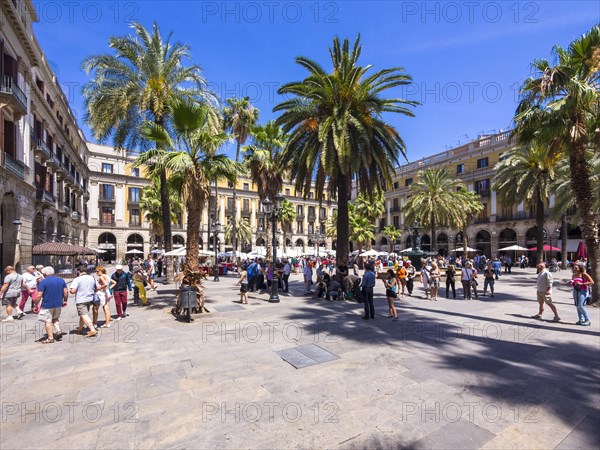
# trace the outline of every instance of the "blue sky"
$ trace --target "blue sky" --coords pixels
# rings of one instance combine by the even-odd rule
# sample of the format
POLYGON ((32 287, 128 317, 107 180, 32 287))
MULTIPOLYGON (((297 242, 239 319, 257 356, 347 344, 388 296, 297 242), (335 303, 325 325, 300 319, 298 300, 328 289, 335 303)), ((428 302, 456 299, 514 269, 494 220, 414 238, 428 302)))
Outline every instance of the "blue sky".
POLYGON ((163 33, 174 32, 173 39, 190 45, 193 61, 201 66, 209 85, 221 98, 248 95, 260 110, 262 122, 277 117, 271 109, 283 99, 276 94, 278 85, 303 78, 305 73, 294 61, 297 56, 307 56, 330 68, 328 49, 334 36, 354 38, 360 33, 363 46, 361 64, 372 64, 374 69, 401 66, 413 77, 414 84, 390 94, 422 102, 415 110, 416 117, 391 116, 386 118, 398 129, 405 140, 411 161, 445 150, 476 138, 478 134, 508 129, 517 103, 518 86, 529 73, 529 63, 536 58, 549 58, 553 44, 564 46, 600 21, 600 1, 475 1, 437 2, 405 1, 382 2, 346 1, 267 1, 245 2, 197 1, 109 1, 33 1, 41 21, 35 25, 36 35, 66 94, 87 138, 93 140, 92 133, 84 122, 81 88, 88 78, 80 68, 81 61, 90 54, 108 53, 108 36, 131 34, 129 24, 133 19, 149 27, 156 20, 163 33))

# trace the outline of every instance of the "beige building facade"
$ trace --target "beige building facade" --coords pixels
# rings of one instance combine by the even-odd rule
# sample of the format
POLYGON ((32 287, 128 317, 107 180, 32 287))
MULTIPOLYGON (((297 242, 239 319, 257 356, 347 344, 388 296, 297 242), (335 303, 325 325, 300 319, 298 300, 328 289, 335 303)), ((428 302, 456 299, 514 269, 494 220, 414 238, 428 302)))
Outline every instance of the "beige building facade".
POLYGON ((40 242, 59 241, 86 246, 88 233, 86 202, 89 197, 88 189, 87 144, 70 108, 68 102, 33 33, 32 23, 38 20, 33 3, 28 0, 0 0, 0 126, 0 199, 1 205, 0 238, 0 266, 13 265, 22 266, 38 262, 44 262, 45 258, 32 256, 32 247, 40 242))
MULTIPOLYGON (((462 181, 467 189, 478 193, 484 206, 483 211, 471 219, 466 231, 469 245, 488 256, 494 256, 500 253, 499 249, 513 245, 531 247, 536 245, 535 206, 527 204, 519 199, 515 199, 511 204, 501 204, 492 188, 495 171, 494 166, 517 144, 510 132, 501 132, 496 134, 483 136, 459 147, 412 162, 408 163, 397 168, 392 188, 385 193, 385 201, 386 213, 380 220, 376 227, 375 248, 388 251, 404 249, 410 247, 411 224, 405 222, 403 211, 404 204, 410 196, 410 185, 418 179, 418 171, 428 168, 445 168, 449 173, 462 181), (393 243, 381 232, 386 224, 405 231, 399 241, 393 243)), ((451 251, 462 246, 462 231, 441 226, 436 232, 436 248, 443 254, 455 254, 451 251)), ((551 196, 547 205, 545 226, 546 244, 562 248, 561 222, 549 219, 549 209, 554 206, 554 197, 551 196)), ((573 210, 568 212, 567 219, 567 252, 574 252, 581 238, 581 232, 572 219, 573 210)), ((432 248, 430 230, 425 228, 420 230, 422 237, 421 247, 428 250, 432 248)))
MULTIPOLYGON (((91 246, 100 249, 103 260, 121 260, 127 256, 148 256, 152 251, 162 248, 160 235, 156 236, 139 203, 142 195, 142 189, 150 184, 143 166, 137 169, 132 167, 135 157, 124 152, 117 152, 113 147, 88 143, 90 152, 89 163, 90 176, 89 227, 89 241, 91 246)), ((233 203, 233 186, 224 180, 219 181, 209 205, 203 210, 200 239, 201 249, 214 252, 214 236, 211 231, 216 218, 222 226, 217 238, 217 251, 232 251, 231 243, 225 241, 225 227, 231 223, 235 211, 238 222, 247 219, 254 234, 248 242, 240 242, 238 250, 248 252, 264 246, 272 237, 266 235, 265 219, 267 219, 255 185, 249 178, 239 177, 237 187, 237 209, 233 203), (218 200, 215 206, 215 195, 218 200)), ((320 206, 313 190, 307 199, 300 198, 291 184, 286 183, 281 192, 292 204, 296 213, 295 219, 285 229, 286 252, 303 253, 335 247, 335 242, 325 236, 325 227, 333 211, 333 206, 325 203, 320 206)), ((172 224, 172 248, 185 247, 187 222, 185 209, 172 224)), ((278 249, 283 250, 284 239, 282 225, 278 224, 278 249)))

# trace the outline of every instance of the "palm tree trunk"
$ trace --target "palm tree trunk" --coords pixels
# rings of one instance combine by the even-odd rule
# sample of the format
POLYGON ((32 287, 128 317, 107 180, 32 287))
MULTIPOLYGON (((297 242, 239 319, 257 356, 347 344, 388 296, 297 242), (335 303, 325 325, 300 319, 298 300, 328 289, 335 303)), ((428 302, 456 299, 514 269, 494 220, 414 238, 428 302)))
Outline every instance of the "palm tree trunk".
MULTIPOLYGON (((593 206, 593 191, 590 179, 589 169, 585 156, 585 141, 579 139, 572 143, 569 154, 570 165, 571 169, 571 186, 574 192, 577 206, 580 218, 580 226, 585 243, 589 261, 591 266, 591 277, 597 284, 599 280, 599 253, 598 223, 595 218, 593 206)), ((592 302, 595 303, 599 301, 600 297, 598 293, 599 289, 592 289, 592 302)))
POLYGON ((349 196, 349 183, 348 176, 341 173, 337 174, 338 195, 337 202, 338 206, 337 229, 337 238, 336 259, 337 265, 348 265, 349 243, 349 212, 348 208, 349 196))
POLYGON ((432 212, 430 216, 431 226, 431 244, 430 251, 437 251, 436 238, 435 234, 436 230, 435 221, 433 213, 432 212))
POLYGON ((200 227, 202 211, 201 210, 201 200, 196 190, 194 190, 191 194, 190 200, 187 205, 187 227, 186 258, 186 262, 190 269, 194 271, 199 270, 199 249, 200 227))
POLYGON ((163 243, 165 252, 171 251, 172 247, 171 213, 168 188, 166 171, 161 169, 160 178, 161 187, 160 191, 161 201, 161 208, 163 224, 163 243))
POLYGON ((537 247, 536 256, 537 264, 544 262, 543 256, 544 238, 544 202, 540 195, 539 190, 537 194, 536 205, 536 224, 537 228, 536 237, 537 247))
POLYGON ((562 268, 567 268, 567 251, 568 231, 566 217, 566 215, 561 215, 561 233, 562 237, 561 260, 562 268))
MULTIPOLYGON (((232 245, 234 253, 234 257, 237 256, 237 176, 233 188, 233 206, 232 229, 232 245)), ((235 161, 239 163, 239 153, 241 144, 238 139, 236 150, 236 157, 235 161)))

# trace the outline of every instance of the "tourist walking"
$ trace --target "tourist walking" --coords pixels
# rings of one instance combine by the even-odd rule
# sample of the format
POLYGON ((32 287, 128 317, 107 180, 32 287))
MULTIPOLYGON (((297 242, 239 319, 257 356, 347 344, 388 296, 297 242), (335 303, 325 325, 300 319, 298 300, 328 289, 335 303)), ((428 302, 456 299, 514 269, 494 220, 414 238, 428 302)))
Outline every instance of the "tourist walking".
POLYGON ((431 294, 431 300, 438 301, 438 296, 439 288, 440 284, 441 272, 438 266, 434 261, 431 264, 430 274, 431 294))
POLYGON ((431 287, 430 288, 431 280, 431 271, 430 273, 431 268, 427 265, 430 263, 426 263, 422 265, 422 266, 420 274, 425 293, 425 299, 429 299, 431 287))
POLYGON ((590 286, 594 285, 594 281, 588 273, 586 272, 585 263, 578 263, 573 266, 573 272, 572 279, 568 282, 572 287, 572 293, 579 320, 575 325, 590 326, 591 323, 588 312, 585 305, 590 294, 590 286))
POLYGON ((291 266, 289 260, 286 260, 285 263, 283 270, 283 292, 288 294, 289 290, 289 279, 291 270, 291 266))
POLYGON ((373 289, 375 285, 375 275, 373 271, 371 265, 365 265, 365 271, 361 282, 363 301, 364 299, 364 315, 362 318, 366 320, 375 318, 375 313, 373 299, 373 289))
POLYGON ((389 317, 393 318, 393 320, 398 320, 397 312, 395 307, 394 302, 398 297, 398 281, 395 273, 393 269, 388 269, 387 273, 388 275, 387 279, 383 280, 386 291, 386 297, 388 302, 389 312, 389 317))
POLYGON ((243 304, 247 304, 248 281, 247 270, 245 265, 241 266, 240 278, 236 284, 236 285, 240 286, 240 302, 243 304))
POLYGON ((406 284, 407 289, 408 293, 408 296, 412 296, 413 291, 414 287, 414 280, 416 273, 416 269, 412 264, 412 262, 408 261, 407 260, 404 264, 404 268, 405 267, 407 272, 406 279, 407 279, 406 284))
POLYGON ((127 311, 127 292, 132 290, 130 278, 129 274, 123 271, 123 265, 116 265, 115 268, 116 272, 112 274, 111 279, 110 288, 113 292, 113 295, 117 312, 116 322, 127 316, 126 309, 127 311))
POLYGON ((39 305, 40 309, 38 316, 38 320, 44 323, 46 334, 46 338, 40 341, 43 344, 50 344, 62 338, 62 332, 59 322, 60 317, 63 307, 67 306, 68 298, 68 291, 66 283, 63 279, 55 276, 53 268, 49 266, 42 269, 45 278, 40 282, 36 292, 35 302, 39 305))
POLYGON ((455 281, 456 270, 454 265, 451 264, 447 267, 446 272, 446 298, 449 298, 450 288, 451 288, 453 296, 453 298, 456 298, 456 294, 455 281))
POLYGON ((21 292, 21 300, 19 304, 19 310, 23 312, 19 314, 24 314, 25 307, 28 299, 31 298, 32 306, 32 313, 33 311, 33 304, 37 297, 37 291, 38 283, 42 278, 37 276, 35 268, 33 265, 30 265, 22 275, 23 279, 22 287, 21 292))
POLYGON ((70 288, 70 293, 75 295, 75 302, 79 319, 79 325, 77 331, 78 335, 83 331, 84 325, 88 328, 88 332, 85 337, 91 337, 96 335, 97 331, 95 328, 89 315, 89 311, 96 294, 96 281, 93 276, 89 275, 87 272, 87 266, 81 265, 77 267, 78 275, 72 282, 70 288))
POLYGON ((461 271, 461 281, 463 289, 463 299, 468 299, 469 301, 472 297, 471 292, 471 284, 475 277, 475 273, 472 267, 472 262, 466 262, 464 267, 461 271))
POLYGON ((396 261, 394 263, 396 267, 396 271, 401 287, 401 295, 403 298, 405 294, 405 290, 407 282, 407 271, 403 264, 399 266, 398 265, 396 261))
POLYGON ((16 309, 18 316, 16 317, 20 319, 25 315, 19 308, 17 304, 18 299, 21 294, 21 290, 23 283, 23 277, 15 271, 14 266, 6 266, 5 271, 6 275, 4 279, 2 287, 0 289, 0 296, 2 299, 2 304, 6 309, 7 317, 1 321, 6 322, 14 320, 13 313, 13 309, 16 309))
POLYGON ((501 268, 501 264, 500 260, 496 257, 497 258, 494 258, 491 264, 494 271, 496 281, 497 280, 498 280, 500 276, 501 268))
POLYGON ((495 271, 489 262, 484 270, 484 279, 483 296, 486 296, 488 285, 490 289, 491 297, 494 297, 494 293, 495 275, 496 275, 495 271))
POLYGON ((145 272, 138 266, 133 266, 133 274, 131 278, 133 283, 134 291, 137 290, 138 294, 138 303, 139 305, 139 300, 141 297, 142 306, 146 306, 150 304, 147 299, 146 282, 147 277, 145 272))
POLYGON ((307 295, 313 293, 311 292, 312 278, 312 270, 309 264, 305 264, 304 267, 303 271, 304 281, 304 295, 307 295))
POLYGON ((112 296, 109 289, 110 280, 106 273, 106 269, 102 266, 96 266, 97 284, 97 292, 100 299, 99 304, 93 304, 93 320, 94 326, 97 326, 98 312, 99 307, 102 307, 105 317, 105 322, 100 328, 110 328, 110 321, 111 317, 110 308, 110 300, 112 296))
POLYGON ((147 282, 150 286, 152 290, 156 290, 156 286, 155 285, 154 280, 156 277, 156 264, 153 258, 149 256, 148 259, 147 280, 147 282))
POLYGON ((554 314, 553 322, 560 322, 556 306, 552 303, 552 295, 553 277, 546 267, 545 263, 537 263, 537 280, 536 284, 537 294, 537 299, 539 306, 538 314, 531 317, 534 319, 542 319, 542 315, 544 310, 544 305, 547 304, 554 314))

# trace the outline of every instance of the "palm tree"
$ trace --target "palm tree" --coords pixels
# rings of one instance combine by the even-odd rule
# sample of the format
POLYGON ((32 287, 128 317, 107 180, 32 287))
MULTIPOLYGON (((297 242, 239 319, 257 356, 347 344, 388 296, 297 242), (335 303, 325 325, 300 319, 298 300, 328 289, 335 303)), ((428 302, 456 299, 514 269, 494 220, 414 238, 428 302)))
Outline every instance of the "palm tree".
POLYGON ((462 226, 467 220, 466 213, 474 213, 473 208, 480 210, 484 207, 479 200, 473 206, 465 188, 461 190, 462 184, 461 180, 452 178, 445 168, 430 168, 419 171, 417 175, 418 180, 410 186, 409 190, 412 196, 408 200, 403 207, 406 222, 411 223, 416 220, 423 225, 429 227, 431 232, 432 251, 437 251, 436 232, 438 227, 443 224, 451 226, 462 226))
MULTIPOLYGON (((227 134, 222 130, 215 132, 213 119, 215 110, 211 105, 180 101, 172 103, 172 129, 168 129, 149 122, 144 127, 144 134, 163 148, 173 149, 164 156, 166 169, 179 175, 183 181, 181 195, 187 210, 187 224, 186 261, 190 272, 196 272, 199 266, 198 262, 201 215, 210 198, 211 190, 211 183, 220 178, 233 181, 241 169, 241 165, 231 160, 223 154, 216 154, 217 150, 228 140, 227 134)), ((139 156, 151 160, 159 150, 152 149, 139 156)))
POLYGON ((389 245, 390 251, 394 251, 392 246, 395 242, 395 241, 401 237, 403 233, 401 229, 398 229, 393 226, 387 226, 382 229, 382 233, 390 240, 390 244, 389 245))
POLYGON ((367 218, 359 215, 355 215, 352 219, 352 223, 350 225, 350 239, 357 242, 359 246, 359 250, 362 251, 363 246, 366 244, 370 244, 374 237, 373 226, 371 221, 367 218))
MULTIPOLYGON (((522 100, 515 114, 516 131, 522 144, 528 144, 534 140, 549 146, 554 152, 565 152, 569 159, 571 186, 575 196, 580 219, 579 223, 584 237, 594 279, 599 279, 598 261, 600 242, 598 235, 598 220, 594 213, 594 200, 591 194, 593 190, 588 163, 586 159, 586 151, 590 146, 598 150, 600 134, 599 129, 600 93, 598 87, 600 80, 600 25, 595 25, 591 30, 573 41, 566 49, 558 46, 554 46, 555 65, 544 59, 536 60, 532 63, 533 75, 522 84, 522 100)), ((599 301, 598 290, 592 290, 593 302, 599 301)))
POLYGON ((536 234, 537 248, 536 257, 538 262, 543 261, 544 232, 545 206, 550 194, 550 187, 556 178, 557 154, 547 147, 531 144, 530 146, 513 149, 506 153, 506 158, 498 163, 495 168, 496 172, 494 179, 494 188, 500 201, 508 205, 515 199, 521 199, 530 204, 535 206, 536 212, 536 222, 537 230, 536 234))
MULTIPOLYGON (((244 163, 248 170, 254 183, 256 183, 259 197, 261 202, 268 197, 272 200, 281 189, 283 185, 283 177, 286 170, 281 156, 287 137, 283 132, 281 127, 277 126, 274 121, 270 121, 266 125, 254 127, 251 132, 252 136, 252 144, 244 147, 244 163)), ((265 228, 267 237, 266 242, 266 255, 267 259, 271 259, 271 240, 268 238, 271 225, 270 220, 265 220, 265 228)))
MULTIPOLYGON (((247 218, 242 218, 237 227, 237 233, 242 243, 251 242, 254 233, 252 228, 247 218)), ((232 242, 233 236, 233 222, 226 225, 224 233, 227 242, 232 242)))
POLYGON ((360 191, 368 194, 391 183, 395 165, 399 165, 399 157, 406 154, 406 147, 398 131, 381 117, 385 112, 414 116, 409 107, 418 103, 397 98, 384 98, 381 94, 386 90, 411 83, 411 77, 401 68, 390 68, 368 75, 371 66, 358 66, 358 60, 362 49, 359 36, 351 49, 348 38, 341 43, 339 38, 335 38, 330 53, 333 66, 332 72, 328 73, 316 62, 304 57, 298 57, 295 61, 309 72, 304 80, 286 84, 278 90, 279 94, 295 96, 275 106, 274 111, 283 112, 278 120, 285 132, 291 134, 283 153, 284 162, 291 166, 296 189, 307 197, 314 182, 318 197, 322 198, 326 184, 331 197, 337 197, 338 223, 337 236, 338 242, 336 254, 338 264, 347 264, 349 245, 349 217, 348 206, 352 182, 355 178, 360 191))
POLYGON ((385 212, 384 199, 384 192, 380 189, 376 189, 370 196, 363 193, 359 194, 355 200, 356 212, 362 216, 368 218, 374 225, 378 218, 382 216, 385 212))
MULTIPOLYGON (((162 239, 163 228, 162 212, 160 194, 160 180, 155 177, 151 177, 152 184, 143 188, 141 194, 139 205, 144 214, 145 219, 150 223, 151 229, 151 234, 159 240, 162 239)), ((169 187, 169 194, 171 205, 171 212, 170 221, 175 222, 178 220, 178 214, 183 211, 183 204, 177 191, 172 183, 168 183, 169 187)))
MULTIPOLYGON (((151 145, 141 132, 141 126, 146 121, 152 121, 158 126, 164 126, 168 120, 169 103, 176 99, 191 99, 195 98, 212 99, 208 91, 199 66, 193 65, 186 67, 182 65, 183 60, 190 58, 189 46, 178 43, 171 43, 171 33, 163 41, 157 22, 153 24, 151 33, 143 25, 134 22, 131 26, 135 32, 135 36, 113 37, 109 38, 109 47, 114 50, 114 55, 107 54, 91 56, 83 61, 82 66, 88 75, 93 71, 93 78, 82 88, 86 111, 85 119, 93 130, 95 138, 102 142, 112 138, 114 148, 145 149, 151 145)), ((165 170, 160 170, 160 188, 165 250, 171 250, 170 198, 167 183, 167 175, 165 170)))
MULTIPOLYGON (((226 129, 230 130, 236 141, 236 154, 235 161, 239 162, 240 147, 246 142, 251 129, 258 119, 259 114, 259 110, 250 103, 249 97, 245 97, 240 99, 234 97, 226 100, 229 106, 223 108, 226 129)), ((232 241, 234 253, 237 249, 237 233, 236 229, 237 213, 237 183, 233 184, 233 202, 234 208, 232 222, 232 232, 233 236, 232 241)))
POLYGON ((281 221, 282 225, 283 235, 283 249, 286 253, 286 249, 287 231, 291 226, 296 217, 296 212, 292 203, 288 200, 284 199, 281 206, 281 211, 279 217, 281 221))

